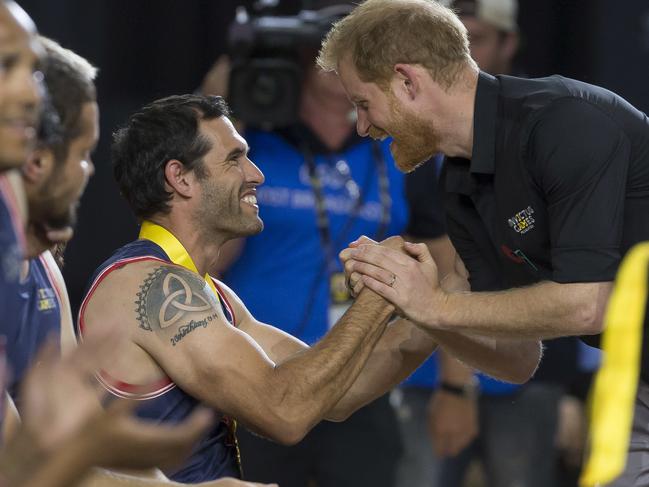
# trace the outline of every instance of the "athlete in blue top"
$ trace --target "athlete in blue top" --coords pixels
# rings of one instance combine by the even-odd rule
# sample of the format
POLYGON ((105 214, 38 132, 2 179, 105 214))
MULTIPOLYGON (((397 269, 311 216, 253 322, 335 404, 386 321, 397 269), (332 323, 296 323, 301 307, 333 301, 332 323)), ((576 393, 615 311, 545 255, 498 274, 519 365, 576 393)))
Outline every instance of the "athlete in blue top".
POLYGON ((0 179, 0 335, 6 335, 8 331, 6 327, 19 308, 18 293, 19 263, 24 253, 24 216, 24 196, 22 186, 16 174, 8 176, 6 171, 17 168, 23 165, 35 140, 40 95, 38 88, 37 66, 41 52, 40 46, 34 39, 35 28, 31 20, 15 3, 9 2, 0 6, 0 66, 2 73, 0 80, 0 170, 3 174, 0 179))

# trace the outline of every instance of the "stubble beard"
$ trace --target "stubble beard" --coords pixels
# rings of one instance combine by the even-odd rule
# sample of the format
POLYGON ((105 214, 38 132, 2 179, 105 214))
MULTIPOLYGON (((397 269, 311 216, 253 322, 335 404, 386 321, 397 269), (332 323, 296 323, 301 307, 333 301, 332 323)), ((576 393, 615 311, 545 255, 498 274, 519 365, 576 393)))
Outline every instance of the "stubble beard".
POLYGON ((217 196, 224 188, 217 188, 208 183, 203 185, 203 203, 194 216, 194 221, 197 228, 213 237, 219 236, 227 240, 255 235, 263 231, 263 223, 260 218, 248 215, 240 208, 243 203, 239 198, 232 196, 227 200, 217 196))
POLYGON ((413 171, 422 164, 430 159, 438 152, 439 138, 433 126, 414 114, 406 112, 398 105, 398 101, 391 97, 390 104, 393 118, 389 132, 393 139, 390 145, 390 150, 396 165, 403 172, 408 173, 413 171))

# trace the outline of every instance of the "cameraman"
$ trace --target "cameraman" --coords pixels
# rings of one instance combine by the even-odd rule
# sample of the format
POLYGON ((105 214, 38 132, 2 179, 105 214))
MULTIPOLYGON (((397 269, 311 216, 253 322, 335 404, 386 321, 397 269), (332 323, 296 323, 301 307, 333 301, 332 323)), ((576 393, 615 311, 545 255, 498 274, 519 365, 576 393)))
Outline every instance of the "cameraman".
MULTIPOLYGON (((356 134, 353 109, 336 75, 319 71, 314 62, 320 42, 294 47, 303 71, 297 121, 285 127, 263 130, 247 125, 244 136, 250 145, 250 156, 266 175, 266 183, 256 191, 261 214, 265 224, 265 232, 234 244, 222 252, 218 272, 262 322, 282 324, 284 330, 310 344, 316 342, 339 317, 348 303, 338 253, 362 233, 378 240, 404 232, 408 211, 404 195, 404 180, 393 164, 387 143, 364 140, 356 134)), ((394 409, 385 395, 341 423, 322 422, 298 445, 286 448, 239 429, 239 438, 245 475, 248 480, 271 480, 284 487, 303 487, 315 483, 320 487, 393 486, 396 466, 402 449, 394 409)), ((201 90, 206 94, 226 94, 229 62, 222 58, 206 76, 201 90)), ((334 2, 316 2, 320 8, 334 2)), ((234 116, 240 115, 233 100, 234 116)))

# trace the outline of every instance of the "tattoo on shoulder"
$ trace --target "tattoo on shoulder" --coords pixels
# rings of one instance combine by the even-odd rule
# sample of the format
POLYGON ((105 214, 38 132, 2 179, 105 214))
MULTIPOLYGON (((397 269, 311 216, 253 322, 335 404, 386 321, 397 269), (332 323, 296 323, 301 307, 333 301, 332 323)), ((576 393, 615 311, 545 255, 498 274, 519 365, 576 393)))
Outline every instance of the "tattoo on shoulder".
MULTIPOLYGON (((166 266, 160 266, 149 273, 142 283, 135 302, 136 317, 140 328, 149 331, 160 331, 183 322, 187 314, 195 312, 206 312, 218 305, 207 284, 201 277, 188 270, 166 266)), ((202 320, 190 320, 187 324, 180 326, 171 341, 173 346, 190 332, 200 327, 205 328, 208 322, 213 320, 218 316, 215 312, 202 320)))

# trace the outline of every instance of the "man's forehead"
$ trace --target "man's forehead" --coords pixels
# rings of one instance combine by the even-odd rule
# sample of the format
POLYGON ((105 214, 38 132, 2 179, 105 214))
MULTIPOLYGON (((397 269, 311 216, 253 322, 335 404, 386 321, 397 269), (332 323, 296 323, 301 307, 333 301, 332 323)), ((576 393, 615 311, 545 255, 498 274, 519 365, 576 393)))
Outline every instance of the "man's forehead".
POLYGON ((91 139, 94 144, 98 143, 100 126, 99 125, 99 108, 97 103, 93 101, 84 102, 82 109, 82 122, 84 125, 84 130, 91 139))
POLYGON ((233 150, 238 149, 248 151, 248 145, 244 138, 240 135, 228 117, 223 116, 208 120, 201 120, 200 125, 202 134, 210 138, 217 153, 225 155, 233 150))
POLYGON ((80 144, 85 150, 94 148, 98 142, 100 130, 99 121, 98 103, 89 101, 84 103, 81 108, 79 123, 80 123, 80 132, 71 140, 71 144, 80 144))
POLYGON ((357 103, 368 100, 367 99, 381 94, 383 91, 376 83, 361 80, 356 69, 351 62, 344 64, 344 66, 342 60, 339 66, 338 73, 342 84, 349 98, 352 103, 357 103))
POLYGON ((0 45, 6 53, 16 50, 33 56, 38 59, 43 59, 45 56, 44 48, 36 36, 35 26, 27 14, 16 5, 18 14, 16 16, 9 8, 11 3, 4 5, 0 1, 0 45))
POLYGON ((356 70, 352 63, 344 57, 339 63, 337 72, 341 82, 351 101, 354 101, 361 96, 360 90, 362 89, 361 81, 356 72, 356 70))
POLYGON ((0 42, 18 36, 31 37, 36 35, 36 27, 34 23, 27 13, 16 3, 11 1, 7 2, 0 2, 0 42))

